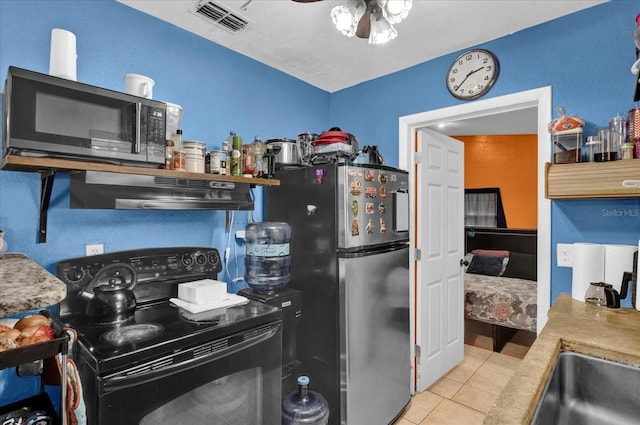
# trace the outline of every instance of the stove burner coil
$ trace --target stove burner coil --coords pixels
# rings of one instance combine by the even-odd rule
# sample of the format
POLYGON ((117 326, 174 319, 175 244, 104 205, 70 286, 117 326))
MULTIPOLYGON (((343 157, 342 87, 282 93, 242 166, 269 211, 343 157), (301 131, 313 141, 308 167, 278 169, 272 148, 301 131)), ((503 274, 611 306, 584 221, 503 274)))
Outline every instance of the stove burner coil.
POLYGON ((124 344, 138 342, 146 340, 160 334, 164 329, 162 325, 156 324, 135 324, 133 325, 128 325, 117 328, 102 334, 100 338, 105 342, 114 345, 122 345, 124 344))

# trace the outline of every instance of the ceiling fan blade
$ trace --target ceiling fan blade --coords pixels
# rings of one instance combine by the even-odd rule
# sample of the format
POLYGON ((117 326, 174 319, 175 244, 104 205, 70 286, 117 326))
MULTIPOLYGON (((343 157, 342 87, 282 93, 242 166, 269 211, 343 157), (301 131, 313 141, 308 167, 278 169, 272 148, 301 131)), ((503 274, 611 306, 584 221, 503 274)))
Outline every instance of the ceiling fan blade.
POLYGON ((356 31, 356 36, 360 38, 368 38, 370 34, 371 26, 371 12, 368 8, 358 23, 356 31))
POLYGON ((291 1, 302 3, 309 3, 314 2, 321 1, 323 0, 293 0, 291 1))

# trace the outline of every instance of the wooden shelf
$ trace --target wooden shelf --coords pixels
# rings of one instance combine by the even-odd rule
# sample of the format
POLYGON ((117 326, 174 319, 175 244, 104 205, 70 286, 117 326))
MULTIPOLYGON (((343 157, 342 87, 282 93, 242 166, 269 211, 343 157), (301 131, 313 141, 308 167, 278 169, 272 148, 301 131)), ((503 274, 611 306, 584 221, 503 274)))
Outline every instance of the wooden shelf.
POLYGON ((576 163, 566 164, 551 164, 547 163, 545 168, 546 180, 545 195, 547 199, 578 199, 601 198, 631 198, 640 197, 640 158, 631 160, 622 160, 607 162, 576 163), (633 185, 632 181, 637 181, 636 187, 624 187, 622 183, 626 181, 629 186, 633 185))
POLYGON ((7 155, 1 160, 0 169, 10 171, 15 171, 49 173, 53 171, 69 172, 70 173, 82 171, 98 171, 131 174, 137 174, 168 177, 178 177, 202 180, 210 180, 243 183, 248 183, 253 185, 276 186, 280 185, 280 181, 275 179, 249 178, 214 174, 183 172, 179 171, 142 167, 124 166, 101 163, 81 161, 50 158, 27 157, 11 155, 7 155))

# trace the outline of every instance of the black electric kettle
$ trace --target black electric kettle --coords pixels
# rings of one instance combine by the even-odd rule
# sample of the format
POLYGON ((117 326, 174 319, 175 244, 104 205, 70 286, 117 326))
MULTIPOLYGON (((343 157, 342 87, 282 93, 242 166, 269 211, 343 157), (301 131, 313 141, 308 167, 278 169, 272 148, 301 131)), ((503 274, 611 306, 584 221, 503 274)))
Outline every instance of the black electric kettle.
POLYGON ((125 321, 133 315, 136 305, 136 299, 133 290, 137 282, 137 272, 131 265, 123 263, 114 263, 100 269, 80 293, 80 295, 88 300, 85 309, 86 316, 95 323, 115 323, 125 321))

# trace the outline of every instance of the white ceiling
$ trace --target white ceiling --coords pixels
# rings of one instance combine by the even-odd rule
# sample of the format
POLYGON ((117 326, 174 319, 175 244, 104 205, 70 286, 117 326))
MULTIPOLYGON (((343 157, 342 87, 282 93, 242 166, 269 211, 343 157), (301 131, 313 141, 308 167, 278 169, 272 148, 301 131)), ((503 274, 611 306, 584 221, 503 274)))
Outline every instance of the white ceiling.
POLYGON ((396 26, 399 36, 386 45, 372 46, 364 39, 344 37, 331 22, 330 10, 337 5, 344 4, 345 0, 327 0, 301 4, 290 0, 117 0, 120 2, 182 28, 302 80, 329 92, 333 92, 410 67, 443 55, 486 42, 559 17, 602 3, 607 0, 414 0, 409 16, 396 26), (251 21, 242 32, 231 33, 192 13, 200 3, 209 1, 218 4, 251 21))
MULTIPOLYGON (((396 72, 443 55, 490 41, 521 30, 608 1, 604 0, 414 0, 412 10, 404 21, 396 25, 399 36, 386 45, 372 46, 364 39, 344 37, 331 22, 330 12, 333 7, 343 4, 345 0, 326 0, 307 3, 300 3, 289 0, 117 0, 124 4, 182 28, 297 78, 331 93, 379 77, 396 72), (193 13, 196 8, 206 2, 214 3, 251 21, 243 31, 232 33, 193 13)), ((461 121, 437 130, 449 135, 490 134, 529 134, 537 132, 536 109, 526 109, 488 118, 461 121)))

